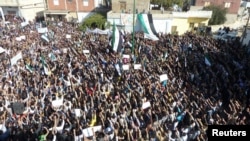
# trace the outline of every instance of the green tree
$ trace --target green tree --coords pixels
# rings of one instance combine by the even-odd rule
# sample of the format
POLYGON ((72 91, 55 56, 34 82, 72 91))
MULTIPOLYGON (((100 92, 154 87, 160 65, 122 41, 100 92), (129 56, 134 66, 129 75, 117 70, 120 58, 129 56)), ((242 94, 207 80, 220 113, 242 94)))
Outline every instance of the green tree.
POLYGON ((86 30, 86 28, 97 28, 104 29, 105 27, 105 22, 107 25, 106 20, 107 22, 106 17, 106 15, 102 13, 96 13, 87 18, 83 21, 80 27, 80 30, 86 30))
POLYGON ((182 7, 182 11, 186 11, 185 12, 190 10, 190 1, 189 0, 185 0, 183 3, 182 7))
POLYGON ((220 6, 211 5, 211 6, 204 7, 203 10, 208 10, 213 12, 212 15, 211 19, 210 19, 208 24, 211 25, 219 25, 225 23, 226 19, 227 21, 226 17, 227 9, 220 6))

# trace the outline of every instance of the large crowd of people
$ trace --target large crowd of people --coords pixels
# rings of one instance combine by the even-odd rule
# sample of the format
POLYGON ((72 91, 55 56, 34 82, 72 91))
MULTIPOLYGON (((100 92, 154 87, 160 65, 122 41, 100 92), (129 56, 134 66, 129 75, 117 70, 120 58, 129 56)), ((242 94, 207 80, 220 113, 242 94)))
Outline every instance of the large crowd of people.
POLYGON ((159 34, 159 41, 154 41, 144 38, 143 32, 135 32, 135 46, 131 47, 132 35, 123 32, 122 52, 114 52, 110 43, 111 35, 82 32, 70 23, 63 22, 59 24, 48 23, 46 33, 39 33, 38 29, 41 25, 30 22, 26 25, 22 25, 24 19, 14 18, 8 20, 10 24, 1 26, 0 37, 1 35, 0 46, 3 50, 0 55, 0 141, 83 141, 166 141, 207 141, 206 131, 209 125, 248 125, 250 120, 250 92, 249 55, 241 45, 239 39, 226 42, 214 39, 210 37, 187 33, 183 35, 159 34), (163 81, 160 76, 167 76, 163 81))

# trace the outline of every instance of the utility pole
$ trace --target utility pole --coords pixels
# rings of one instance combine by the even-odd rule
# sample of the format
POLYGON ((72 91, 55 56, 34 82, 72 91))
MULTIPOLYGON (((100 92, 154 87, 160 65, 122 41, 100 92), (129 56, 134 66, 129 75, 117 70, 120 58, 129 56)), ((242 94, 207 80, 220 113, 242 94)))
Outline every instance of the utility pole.
POLYGON ((135 0, 133 2, 133 25, 132 38, 132 53, 134 54, 135 40, 134 41, 135 35, 135 30, 134 32, 135 24, 135 0))
POLYGON ((245 38, 247 29, 248 27, 250 16, 250 8, 248 8, 248 17, 245 28, 244 29, 242 36, 241 42, 241 46, 243 46, 243 42, 245 38))

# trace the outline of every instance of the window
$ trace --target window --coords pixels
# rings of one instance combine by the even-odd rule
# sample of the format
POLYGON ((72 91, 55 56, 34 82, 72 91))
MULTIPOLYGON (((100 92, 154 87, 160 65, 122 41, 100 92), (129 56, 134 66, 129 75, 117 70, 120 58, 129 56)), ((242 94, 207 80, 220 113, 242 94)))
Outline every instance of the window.
POLYGON ((210 2, 206 1, 204 4, 205 7, 210 5, 210 2))
POLYGON ((7 11, 7 14, 10 15, 16 15, 16 11, 7 11))
POLYGON ((88 6, 89 4, 89 2, 88 4, 89 0, 83 0, 83 6, 88 6))
POLYGON ((126 11, 126 2, 120 2, 120 10, 124 12, 126 11))
POLYGON ((171 32, 172 34, 176 34, 177 32, 177 26, 172 26, 171 28, 171 32))
POLYGON ((225 4, 225 8, 230 8, 231 4, 230 2, 226 2, 225 4))
POLYGON ((53 4, 55 5, 59 5, 59 0, 53 0, 53 4))
POLYGON ((190 23, 189 26, 191 28, 195 27, 194 26, 194 23, 190 23))

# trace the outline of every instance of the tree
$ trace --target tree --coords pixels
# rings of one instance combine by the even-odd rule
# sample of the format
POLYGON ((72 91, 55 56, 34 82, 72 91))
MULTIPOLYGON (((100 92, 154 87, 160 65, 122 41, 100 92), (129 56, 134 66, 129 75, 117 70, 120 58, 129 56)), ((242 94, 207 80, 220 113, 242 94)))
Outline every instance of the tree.
POLYGON ((210 19, 208 24, 211 25, 217 25, 225 23, 226 19, 227 21, 226 17, 227 9, 220 6, 211 5, 211 6, 204 7, 203 10, 207 10, 212 11, 212 15, 211 19, 210 19))
POLYGON ((182 11, 185 11, 186 12, 190 10, 190 1, 188 0, 186 0, 183 2, 182 11))
POLYGON ((102 13, 96 13, 92 15, 84 20, 80 27, 80 30, 86 30, 86 28, 97 28, 104 29, 105 27, 105 22, 107 25, 106 20, 107 22, 106 17, 106 15, 102 13))

